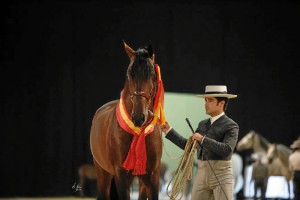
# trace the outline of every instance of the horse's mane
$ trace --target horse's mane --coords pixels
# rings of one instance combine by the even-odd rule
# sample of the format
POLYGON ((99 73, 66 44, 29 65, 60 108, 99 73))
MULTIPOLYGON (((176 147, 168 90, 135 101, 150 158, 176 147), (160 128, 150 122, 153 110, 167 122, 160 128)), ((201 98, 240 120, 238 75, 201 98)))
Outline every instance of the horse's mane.
POLYGON ((153 66, 150 61, 149 58, 151 58, 153 54, 152 47, 150 46, 148 47, 140 47, 135 53, 135 59, 132 65, 128 70, 128 74, 130 78, 135 79, 135 78, 139 78, 143 80, 147 80, 150 77, 154 75, 155 76, 156 75, 153 66))
POLYGON ((286 146, 282 144, 276 143, 274 143, 275 147, 275 151, 276 151, 278 156, 284 163, 288 163, 288 158, 291 152, 291 150, 286 146))

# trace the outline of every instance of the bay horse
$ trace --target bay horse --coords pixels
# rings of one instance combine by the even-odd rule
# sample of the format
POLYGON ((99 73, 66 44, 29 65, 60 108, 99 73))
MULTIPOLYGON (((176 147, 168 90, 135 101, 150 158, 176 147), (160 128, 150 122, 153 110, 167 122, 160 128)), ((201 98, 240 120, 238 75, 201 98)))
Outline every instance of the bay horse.
POLYGON ((277 144, 269 142, 268 140, 261 135, 252 130, 250 132, 246 134, 243 138, 238 141, 237 146, 237 150, 239 151, 243 151, 249 149, 253 150, 254 153, 260 153, 261 156, 262 154, 262 162, 268 166, 268 176, 284 176, 285 179, 287 183, 289 195, 290 195, 290 188, 289 181, 290 181, 292 177, 292 173, 288 166, 288 159, 290 152, 289 148, 282 144, 277 144))
POLYGON ((164 94, 164 90, 161 78, 159 65, 155 64, 153 49, 151 44, 139 48, 135 51, 124 42, 124 47, 130 61, 127 71, 125 84, 119 99, 108 102, 99 108, 94 115, 90 132, 90 146, 97 174, 97 178, 98 192, 97 199, 130 199, 130 186, 134 178, 137 177, 139 182, 139 200, 147 199, 152 200, 157 200, 159 195, 161 156, 162 158, 162 141, 161 132, 159 124, 165 124, 163 108, 164 94))

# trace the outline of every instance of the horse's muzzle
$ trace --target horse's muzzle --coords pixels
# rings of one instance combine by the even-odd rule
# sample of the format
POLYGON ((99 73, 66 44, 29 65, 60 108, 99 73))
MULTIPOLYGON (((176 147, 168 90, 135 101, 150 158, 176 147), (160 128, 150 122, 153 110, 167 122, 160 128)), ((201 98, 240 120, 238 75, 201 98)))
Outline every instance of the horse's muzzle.
POLYGON ((136 127, 140 127, 144 125, 145 121, 145 115, 143 114, 136 116, 138 115, 132 114, 132 120, 134 124, 136 127))

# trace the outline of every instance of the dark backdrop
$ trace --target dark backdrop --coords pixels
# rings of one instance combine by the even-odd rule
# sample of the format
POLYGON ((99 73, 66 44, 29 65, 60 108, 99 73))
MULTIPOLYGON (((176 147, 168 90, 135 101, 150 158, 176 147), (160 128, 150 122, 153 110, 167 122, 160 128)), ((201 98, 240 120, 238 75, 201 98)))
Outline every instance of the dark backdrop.
POLYGON ((269 141, 290 145, 300 133, 300 113, 298 96, 300 75, 299 34, 300 4, 292 1, 220 1, 151 2, 136 1, 66 2, 15 2, 3 4, 0 9, 2 22, 1 33, 1 149, 0 166, 1 188, 0 196, 45 196, 76 195, 71 187, 77 181, 77 170, 80 164, 92 162, 89 146, 89 131, 93 115, 100 106, 110 100, 118 98, 125 79, 125 73, 129 60, 123 49, 123 39, 134 49, 146 44, 151 40, 156 54, 156 60, 161 68, 166 92, 202 93, 206 84, 227 84, 229 92, 239 94, 238 98, 231 101, 227 111, 228 115, 240 124, 240 138, 252 129, 265 136, 269 141))

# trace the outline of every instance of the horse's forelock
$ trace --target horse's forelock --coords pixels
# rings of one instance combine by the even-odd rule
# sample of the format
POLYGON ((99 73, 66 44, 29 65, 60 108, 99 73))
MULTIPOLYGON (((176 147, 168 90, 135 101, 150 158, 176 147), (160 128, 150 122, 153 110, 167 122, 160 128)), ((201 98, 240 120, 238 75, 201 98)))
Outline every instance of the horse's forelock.
POLYGON ((137 49, 136 53, 135 51, 137 57, 149 58, 151 57, 153 53, 152 54, 152 50, 151 48, 151 52, 150 52, 148 47, 139 47, 141 48, 137 49))
POLYGON ((150 60, 150 56, 148 50, 145 48, 139 48, 136 52, 135 59, 131 66, 128 70, 128 75, 133 79, 140 78, 144 80, 146 80, 153 76, 155 76, 155 72, 154 67, 150 60))

